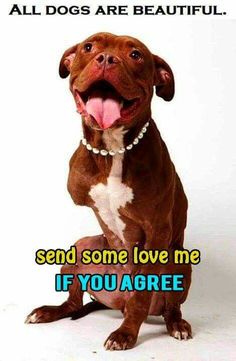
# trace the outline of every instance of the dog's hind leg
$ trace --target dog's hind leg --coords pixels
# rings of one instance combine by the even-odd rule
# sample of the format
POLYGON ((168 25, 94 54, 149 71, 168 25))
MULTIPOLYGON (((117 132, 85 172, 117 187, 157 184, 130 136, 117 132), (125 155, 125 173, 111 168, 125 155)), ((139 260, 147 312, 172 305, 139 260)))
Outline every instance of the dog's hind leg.
MULTIPOLYGON (((44 306, 34 309, 27 317, 25 323, 43 323, 55 321, 63 318, 70 317, 74 319, 80 318, 96 310, 110 308, 97 301, 93 301, 83 306, 83 292, 76 276, 79 273, 93 272, 96 273, 96 267, 87 265, 85 266, 79 262, 74 265, 65 264, 61 269, 61 274, 73 274, 74 276, 73 283, 69 287, 69 297, 65 302, 58 306, 44 306)), ((81 252, 85 249, 101 249, 108 248, 106 239, 102 234, 97 236, 89 237, 85 237, 77 241, 75 245, 77 252, 77 259, 80 260, 81 256, 81 252)), ((101 274, 106 271, 101 270, 101 274)))
MULTIPOLYGON (((83 306, 83 293, 79 286, 78 281, 75 277, 72 284, 69 287, 69 297, 65 302, 58 306, 42 306, 33 310, 26 318, 25 323, 45 323, 55 321, 64 318, 68 317, 73 316, 74 313, 79 311, 83 306)), ((66 265, 62 267, 61 272, 63 274, 75 274, 74 266, 66 265)))

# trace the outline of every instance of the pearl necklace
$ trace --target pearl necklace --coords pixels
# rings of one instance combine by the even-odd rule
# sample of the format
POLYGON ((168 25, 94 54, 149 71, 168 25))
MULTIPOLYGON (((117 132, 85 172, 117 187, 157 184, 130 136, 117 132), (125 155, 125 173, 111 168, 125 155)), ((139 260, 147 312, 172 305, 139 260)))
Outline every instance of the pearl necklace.
POLYGON ((97 148, 92 147, 87 141, 86 138, 82 138, 82 143, 87 149, 87 150, 91 151, 95 154, 99 154, 103 156, 107 156, 108 155, 113 156, 117 154, 123 154, 125 151, 130 150, 134 147, 133 146, 137 145, 139 142, 143 137, 146 132, 149 125, 149 122, 147 122, 141 130, 136 138, 135 138, 133 142, 128 145, 124 148, 120 148, 120 149, 116 151, 112 150, 107 151, 109 150, 102 149, 100 150, 97 148))

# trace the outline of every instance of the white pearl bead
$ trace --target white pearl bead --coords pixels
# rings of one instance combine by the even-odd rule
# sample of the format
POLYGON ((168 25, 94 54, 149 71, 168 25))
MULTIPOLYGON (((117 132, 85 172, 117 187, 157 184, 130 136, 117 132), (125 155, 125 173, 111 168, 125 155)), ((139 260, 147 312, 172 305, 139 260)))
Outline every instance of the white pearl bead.
POLYGON ((99 153, 99 149, 95 148, 92 148, 92 150, 94 154, 98 154, 99 153))
POLYGON ((144 127, 148 127, 149 126, 149 122, 147 122, 144 126, 144 127))
POLYGON ((82 144, 85 145, 87 144, 87 141, 84 137, 82 140, 82 144))
POLYGON ((86 147, 88 150, 92 150, 92 146, 88 143, 86 146, 86 147))
POLYGON ((143 133, 140 133, 138 136, 139 139, 142 139, 143 137, 143 133))
POLYGON ((136 145, 139 143, 139 138, 138 137, 134 139, 133 144, 136 145))
POLYGON ((147 130, 147 128, 145 127, 142 128, 142 133, 145 133, 147 130))
POLYGON ((123 154, 125 152, 125 148, 121 148, 118 152, 119 154, 123 154))
POLYGON ((127 150, 131 150, 133 147, 133 145, 131 144, 126 147, 127 150))
POLYGON ((109 152, 103 149, 99 151, 101 152, 99 153, 103 156, 106 156, 108 153, 109 152))
POLYGON ((109 155, 113 156, 117 153, 115 151, 111 150, 109 151, 109 155))

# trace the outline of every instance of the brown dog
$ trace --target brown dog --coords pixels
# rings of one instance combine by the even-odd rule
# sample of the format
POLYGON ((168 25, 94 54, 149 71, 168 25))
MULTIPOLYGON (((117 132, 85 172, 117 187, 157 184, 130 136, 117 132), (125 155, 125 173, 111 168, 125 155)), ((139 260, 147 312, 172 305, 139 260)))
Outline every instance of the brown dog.
MULTIPOLYGON (((76 102, 78 111, 82 115, 84 138, 71 159, 68 183, 68 189, 75 204, 91 207, 94 211, 104 235, 83 238, 76 243, 79 258, 83 249, 127 249, 131 255, 135 245, 142 249, 182 249, 186 224, 187 202, 180 180, 170 159, 167 149, 151 116, 150 106, 154 87, 157 95, 168 102, 174 97, 174 80, 172 72, 168 64, 158 56, 154 55, 138 40, 127 36, 118 36, 107 33, 99 33, 90 37, 83 42, 72 47, 65 52, 60 63, 60 76, 65 79, 70 73, 70 88, 76 102)), ((105 343, 106 350, 119 350, 133 347, 137 339, 139 328, 148 315, 163 315, 170 335, 178 339, 187 339, 191 337, 191 327, 181 316, 180 306, 186 299, 191 280, 191 265, 176 265, 171 262, 165 265, 134 265, 131 260, 125 265, 86 265, 80 264, 63 266, 61 273, 77 274, 116 273, 120 279, 123 274, 129 274, 133 276, 137 274, 184 274, 184 292, 150 292, 146 291, 122 292, 118 291, 110 292, 104 290, 99 292, 89 291, 96 299, 94 308, 100 308, 101 304, 114 309, 120 309, 124 315, 124 320, 121 326, 108 337, 105 343)), ((49 322, 73 315, 79 317, 83 312, 83 294, 77 280, 70 286, 69 299, 60 306, 45 306, 34 310, 27 318, 28 323, 49 322)))

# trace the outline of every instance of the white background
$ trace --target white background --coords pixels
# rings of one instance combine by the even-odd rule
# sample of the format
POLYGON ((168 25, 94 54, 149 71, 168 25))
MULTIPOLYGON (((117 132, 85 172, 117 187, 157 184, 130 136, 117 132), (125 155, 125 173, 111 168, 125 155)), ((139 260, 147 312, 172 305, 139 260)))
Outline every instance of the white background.
MULTIPOLYGON (((4 347, 0 352, 0 360, 100 360, 111 359, 110 353, 102 350, 102 342, 121 322, 120 314, 111 311, 94 314, 76 322, 66 320, 47 325, 23 325, 24 316, 33 308, 42 304, 58 304, 65 300, 65 295, 54 292, 54 274, 60 270, 58 266, 37 266, 34 261, 35 251, 39 248, 67 248, 82 236, 99 234, 100 229, 91 210, 74 206, 66 189, 69 159, 81 139, 81 122, 68 89, 68 80, 61 80, 58 75, 58 64, 64 50, 95 32, 104 31, 135 36, 144 42, 152 52, 163 57, 172 67, 176 81, 176 96, 170 104, 157 97, 153 98, 153 115, 165 141, 184 185, 189 201, 188 226, 184 245, 189 249, 197 248, 201 249, 202 261, 200 265, 194 266, 193 281, 190 294, 184 309, 184 315, 192 324, 195 338, 187 343, 179 343, 166 335, 164 325, 156 326, 153 318, 142 327, 138 347, 124 354, 139 360, 195 360, 233 361, 236 356, 233 349, 235 342, 235 316, 236 188, 235 116, 236 46, 235 38, 236 24, 229 16, 223 19, 205 18, 109 17, 74 16, 34 17, 8 17, 9 3, 4 10, 1 49, 1 121, 0 138, 1 183, 0 192, 1 230, 1 326, 5 336, 4 347)), ((112 359, 122 360, 126 359, 123 353, 112 353, 112 359)))

